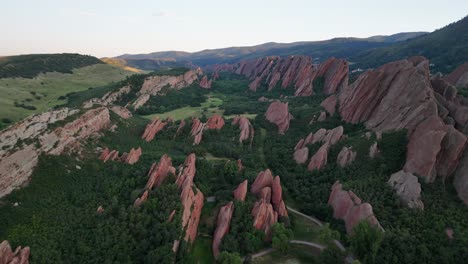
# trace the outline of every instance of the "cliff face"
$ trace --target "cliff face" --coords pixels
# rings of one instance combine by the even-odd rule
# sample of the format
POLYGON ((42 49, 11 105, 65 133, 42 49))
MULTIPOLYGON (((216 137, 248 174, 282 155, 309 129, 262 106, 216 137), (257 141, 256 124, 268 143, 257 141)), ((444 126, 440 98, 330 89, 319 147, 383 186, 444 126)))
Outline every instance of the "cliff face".
POLYGON ((58 155, 67 151, 78 151, 80 148, 80 141, 93 135, 97 135, 97 132, 107 129, 110 125, 110 121, 109 110, 104 107, 89 110, 74 120, 52 130, 48 129, 51 124, 64 119, 77 113, 77 110, 64 109, 46 112, 42 114, 32 116, 5 130, 0 133, 0 197, 6 195, 16 188, 20 187, 26 183, 38 161, 38 157, 40 153, 44 153, 54 155, 58 155))

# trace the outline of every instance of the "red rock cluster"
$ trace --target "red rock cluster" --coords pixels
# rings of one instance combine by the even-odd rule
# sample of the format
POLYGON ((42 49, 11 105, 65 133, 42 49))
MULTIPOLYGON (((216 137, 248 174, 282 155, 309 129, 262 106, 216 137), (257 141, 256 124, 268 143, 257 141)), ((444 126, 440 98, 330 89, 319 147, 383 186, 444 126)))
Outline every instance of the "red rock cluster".
POLYGON ((234 205, 232 201, 220 208, 218 215, 216 227, 216 229, 213 236, 213 240, 212 247, 213 255, 217 258, 220 252, 219 249, 222 239, 229 231, 230 223, 234 209, 234 205))
POLYGON ((261 198, 255 204, 252 213, 254 220, 254 226, 256 229, 264 231, 268 240, 271 235, 271 227, 278 221, 278 217, 289 217, 282 197, 282 189, 279 176, 273 177, 271 172, 268 168, 267 170, 260 172, 251 186, 251 192, 255 195, 259 196, 261 198))
POLYGON ((194 118, 196 119, 193 119, 192 124, 191 134, 194 138, 194 145, 198 145, 201 142, 203 134, 204 129, 206 125, 206 123, 202 123, 198 118, 194 118))
POLYGON ((343 147, 341 151, 339 153, 337 157, 337 164, 341 167, 343 168, 351 164, 355 159, 357 155, 357 153, 356 152, 352 150, 352 147, 348 148, 347 147, 343 147))
POLYGON ((233 191, 233 195, 235 199, 239 201, 244 202, 246 197, 248 186, 248 182, 249 181, 245 180, 243 182, 239 184, 237 188, 233 191))
POLYGON ((214 115, 209 118, 208 119, 206 123, 206 129, 214 129, 218 130, 222 129, 225 123, 223 117, 219 115, 214 115))
POLYGON ((140 146, 136 149, 132 148, 129 153, 124 152, 119 158, 119 151, 115 150, 110 151, 108 148, 105 148, 101 154, 99 158, 99 159, 104 161, 105 163, 109 160, 116 161, 118 161, 132 165, 138 161, 142 153, 142 150, 140 146))
POLYGON ((253 140, 254 134, 254 129, 247 117, 239 116, 235 116, 232 122, 232 125, 236 125, 238 124, 241 131, 239 137, 239 142, 241 143, 246 140, 250 138, 250 143, 251 145, 253 140))
POLYGON ((278 127, 278 133, 283 134, 288 130, 290 121, 293 117, 289 112, 288 107, 288 103, 283 103, 279 101, 276 101, 271 103, 267 110, 265 114, 266 119, 272 123, 276 124, 278 127))
POLYGON ((156 135, 158 133, 168 124, 168 120, 164 121, 157 117, 148 123, 142 136, 142 139, 146 140, 148 142, 152 141, 156 135))
POLYGON ((446 81, 455 86, 460 87, 468 87, 468 62, 465 63, 459 66, 452 72, 443 78, 446 80, 446 81))
POLYGON ((337 59, 332 57, 320 64, 320 66, 316 75, 316 78, 323 77, 324 81, 323 92, 325 94, 331 94, 335 93, 343 88, 347 87, 348 83, 348 74, 349 70, 347 61, 343 59, 337 59))
POLYGON ((210 80, 207 79, 209 78, 205 75, 204 75, 199 84, 200 87, 206 89, 210 89, 212 84, 212 79, 210 80))
POLYGON ((24 247, 23 249, 20 245, 13 251, 8 241, 6 240, 5 240, 0 243, 0 264, 29 264, 30 248, 28 247, 24 247))
POLYGON ((132 117, 132 113, 126 108, 121 106, 113 106, 109 108, 116 114, 120 116, 120 117, 124 119, 128 119, 132 117))
POLYGON ((383 230, 373 212, 372 207, 369 203, 364 203, 351 191, 346 191, 342 189, 342 185, 338 180, 332 187, 328 203, 333 209, 334 213, 334 218, 343 220, 345 223, 347 233, 350 234, 353 232, 353 228, 361 221, 368 221, 371 225, 383 230))

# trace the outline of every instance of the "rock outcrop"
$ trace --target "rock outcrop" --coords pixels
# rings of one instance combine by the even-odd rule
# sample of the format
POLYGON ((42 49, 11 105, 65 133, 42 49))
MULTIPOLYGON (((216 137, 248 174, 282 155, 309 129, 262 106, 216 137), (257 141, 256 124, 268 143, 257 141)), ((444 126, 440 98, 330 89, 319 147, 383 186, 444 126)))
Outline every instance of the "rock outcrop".
POLYGON ((83 104, 83 108, 90 108, 94 106, 92 105, 97 105, 108 106, 113 104, 119 100, 122 96, 122 95, 130 93, 131 89, 131 87, 129 86, 125 86, 116 91, 106 93, 103 97, 99 98, 93 98, 87 101, 83 104))
POLYGON ((246 117, 240 116, 235 116, 232 122, 232 125, 239 125, 240 133, 239 138, 239 142, 241 143, 246 140, 250 139, 250 143, 251 145, 253 140, 254 134, 254 129, 250 122, 246 117))
POLYGON ((265 115, 266 119, 272 123, 274 123, 278 128, 278 133, 283 134, 288 130, 290 121, 293 118, 291 114, 289 113, 288 108, 288 103, 284 103, 277 101, 275 101, 270 104, 265 115))
POLYGON ((248 182, 249 181, 245 180, 243 182, 239 184, 237 188, 233 191, 233 195, 235 199, 239 201, 244 202, 246 197, 248 186, 248 182))
POLYGON ((108 160, 114 161, 118 161, 132 165, 138 161, 142 153, 142 151, 140 147, 136 149, 132 148, 129 153, 124 153, 119 158, 119 151, 115 150, 110 151, 108 148, 105 148, 101 154, 99 158, 101 160, 105 162, 110 161, 108 160))
POLYGON ((201 142, 203 134, 204 128, 205 130, 206 123, 202 123, 198 118, 196 118, 192 120, 192 125, 191 134, 194 138, 194 145, 198 145, 201 142))
POLYGON ((155 117, 153 120, 148 123, 142 136, 142 140, 143 139, 148 142, 152 141, 156 135, 157 134, 168 124, 168 120, 164 121, 160 119, 158 118, 160 117, 155 117))
POLYGON ((218 130, 222 129, 225 123, 223 117, 219 115, 214 115, 209 118, 208 119, 206 123, 206 129, 213 129, 218 130))
POLYGON ((142 106, 149 100, 150 96, 154 96, 160 94, 165 86, 171 89, 179 90, 188 86, 192 84, 202 73, 201 69, 199 68, 195 70, 190 70, 182 75, 176 76, 166 76, 168 75, 160 76, 151 76, 146 78, 141 88, 137 93, 138 98, 131 104, 135 110, 142 106))
POLYGON ((327 112, 328 112, 330 116, 333 116, 335 114, 337 101, 338 101, 338 97, 336 95, 332 95, 328 97, 320 104, 327 112))
POLYGON ((294 155, 294 160, 295 160, 297 164, 304 164, 308 159, 309 154, 309 150, 308 147, 305 147, 295 150, 294 155))
POLYGON ((220 251, 219 252, 219 247, 223 238, 229 231, 230 223, 234 209, 234 205, 232 201, 220 208, 218 215, 216 229, 213 236, 212 250, 215 257, 216 259, 219 255, 220 251))
POLYGON ((349 147, 343 147, 341 151, 339 153, 337 157, 337 164, 341 167, 343 168, 351 164, 356 158, 357 154, 356 152, 352 150, 352 147, 348 148, 349 147))
POLYGON ((347 87, 348 83, 348 74, 349 70, 347 61, 343 59, 337 59, 332 57, 320 64, 320 66, 316 75, 316 78, 322 77, 324 81, 323 88, 323 94, 332 94, 342 89, 347 87))
POLYGON ((342 220, 345 222, 346 230, 348 234, 352 234, 354 228, 359 222, 364 221, 368 221, 371 225, 383 230, 373 212, 372 207, 369 203, 364 203, 351 191, 344 191, 342 188, 342 184, 338 181, 333 184, 328 202, 329 205, 333 208, 334 214, 334 218, 342 220))
POLYGON ((159 187, 164 181, 169 174, 175 174, 175 169, 172 165, 172 159, 166 154, 165 154, 159 159, 161 160, 157 163, 153 163, 148 173, 148 179, 147 183, 145 187, 146 189, 151 190, 155 187, 159 187))
POLYGON ((199 84, 200 87, 206 89, 210 89, 212 84, 212 79, 210 80, 207 79, 209 78, 205 75, 204 75, 199 84))
POLYGON ((468 62, 465 63, 459 66, 452 72, 443 78, 445 79, 445 80, 455 86, 462 87, 468 87, 468 62))
POLYGON ((278 177, 277 175, 273 180, 273 182, 271 188, 272 195, 271 196, 271 202, 273 205, 274 210, 278 213, 278 216, 288 216, 283 199, 282 194, 282 188, 279 175, 278 177))
POLYGON ((124 119, 128 119, 132 117, 132 113, 126 108, 121 106, 112 106, 111 108, 110 106, 110 110, 124 119))
POLYGON ((369 157, 372 159, 376 157, 380 152, 378 148, 378 146, 377 142, 375 142, 370 146, 369 151, 369 157))
POLYGON ((261 190, 265 187, 271 186, 273 182, 273 178, 272 173, 269 169, 264 170, 266 171, 261 171, 257 176, 254 182, 251 186, 251 193, 256 194, 260 194, 261 190))
POLYGON ((77 113, 77 110, 64 109, 52 111, 29 117, 22 121, 0 132, 0 198, 13 190, 24 185, 26 183, 38 161, 38 156, 42 153, 53 155, 58 155, 66 151, 70 152, 80 150, 80 141, 91 136, 99 136, 98 132, 110 126, 110 121, 109 110, 104 107, 99 107, 88 111, 83 114, 72 121, 54 129, 48 128, 51 124, 64 119, 77 113))
POLYGON ((261 200, 256 202, 252 211, 252 214, 254 218, 254 227, 258 230, 262 230, 266 235, 266 239, 269 240, 271 239, 271 229, 274 224, 278 222, 278 214, 273 209, 272 204, 263 200, 261 200))
POLYGON ((308 165, 308 170, 311 171, 315 170, 319 170, 326 166, 327 162, 327 160, 329 145, 328 143, 324 143, 319 149, 312 157, 308 165))
POLYGON ((392 174, 388 182, 389 185, 395 190, 397 194, 405 203, 409 208, 424 209, 424 205, 421 199, 420 192, 421 194, 421 187, 417 177, 410 173, 402 171, 392 174))
POLYGON ((28 247, 24 247, 23 249, 20 245, 13 251, 8 241, 6 240, 5 240, 0 243, 0 264, 29 264, 30 248, 28 247))
POLYGON ((468 205, 468 148, 466 148, 462 157, 460 160, 459 165, 455 174, 454 180, 453 184, 458 194, 459 198, 463 201, 465 205, 468 205))

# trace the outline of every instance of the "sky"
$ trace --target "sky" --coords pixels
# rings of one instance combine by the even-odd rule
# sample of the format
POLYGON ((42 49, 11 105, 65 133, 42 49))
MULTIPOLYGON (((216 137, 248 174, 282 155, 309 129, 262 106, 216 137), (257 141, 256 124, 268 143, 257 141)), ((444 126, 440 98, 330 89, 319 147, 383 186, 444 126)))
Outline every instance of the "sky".
POLYGON ((93 55, 98 57, 115 56, 127 53, 131 54, 170 50, 194 51, 217 48, 255 45, 267 42, 284 42, 322 40, 337 37, 365 37, 413 31, 433 31, 468 15, 468 0, 426 0, 422 1, 400 0, 385 1, 367 0, 344 1, 334 0, 317 1, 313 0, 236 0, 232 1, 218 0, 214 1, 208 0, 185 1, 181 0, 20 0, 0 0, 0 56, 39 53, 56 53, 69 52, 93 55))

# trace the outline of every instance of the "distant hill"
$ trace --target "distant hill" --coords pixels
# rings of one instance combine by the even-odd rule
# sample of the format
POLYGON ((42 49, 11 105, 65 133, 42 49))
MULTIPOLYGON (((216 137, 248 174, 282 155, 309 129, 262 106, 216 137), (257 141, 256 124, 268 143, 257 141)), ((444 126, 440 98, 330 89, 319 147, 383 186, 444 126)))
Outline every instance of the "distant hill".
POLYGON ((130 66, 148 70, 174 66, 174 65, 185 66, 192 64, 200 66, 221 63, 233 63, 243 59, 274 55, 284 56, 291 55, 308 55, 316 59, 326 58, 331 56, 342 57, 346 58, 357 52, 374 48, 387 46, 399 41, 405 40, 427 34, 426 32, 409 32, 407 33, 400 33, 388 36, 375 36, 367 38, 338 38, 322 41, 308 41, 289 43, 278 43, 270 42, 255 46, 237 47, 233 47, 218 49, 210 49, 192 53, 179 51, 169 51, 157 52, 146 54, 126 54, 116 57, 120 59, 125 59, 130 66))
POLYGON ((125 70, 137 73, 143 72, 141 70, 127 65, 127 61, 126 61, 123 59, 116 58, 112 58, 104 57, 105 58, 101 58, 100 60, 106 63, 117 67, 125 70))
POLYGON ((76 54, 70 54, 65 53, 61 54, 36 54, 0 57, 0 78, 21 77, 28 78, 32 78, 41 73, 51 72, 68 73, 72 73, 72 70, 83 67, 95 64, 103 64, 104 62, 92 56, 76 54))
POLYGON ((395 43, 394 45, 362 51, 349 58, 356 63, 352 67, 367 68, 373 68, 388 62, 416 55, 421 55, 427 57, 433 65, 433 71, 440 71, 444 73, 449 72, 462 63, 468 61, 468 16, 458 21, 431 33, 414 38, 403 42, 395 43))

